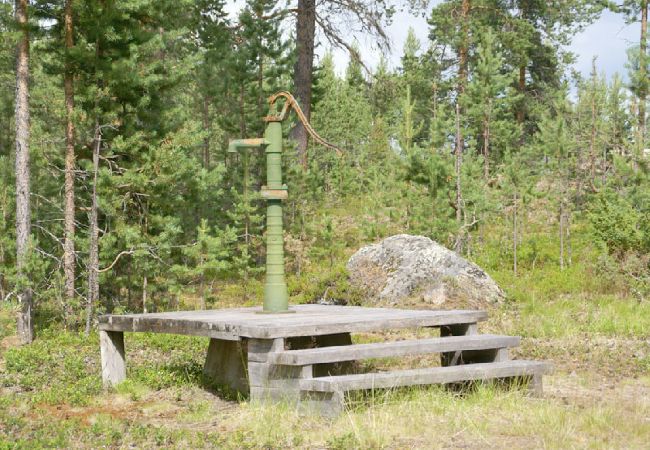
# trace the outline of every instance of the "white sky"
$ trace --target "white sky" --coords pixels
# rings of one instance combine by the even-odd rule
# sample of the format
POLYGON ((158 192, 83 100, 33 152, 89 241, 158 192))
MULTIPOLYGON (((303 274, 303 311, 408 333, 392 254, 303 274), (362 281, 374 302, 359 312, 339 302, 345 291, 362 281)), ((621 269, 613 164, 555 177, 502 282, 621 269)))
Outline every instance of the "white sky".
MULTIPOLYGON (((575 68, 584 75, 588 75, 591 70, 592 57, 597 56, 597 67, 599 72, 604 72, 609 79, 616 71, 626 78, 625 64, 627 59, 626 48, 638 44, 640 33, 640 23, 635 23, 627 26, 622 16, 607 11, 594 23, 579 34, 575 36, 569 48, 576 56, 575 68)), ((424 48, 427 46, 428 26, 425 18, 413 16, 405 12, 395 14, 392 24, 387 31, 391 41, 392 52, 385 57, 393 68, 398 67, 404 44, 409 27, 413 27, 424 48)), ((375 67, 380 58, 380 54, 373 42, 360 35, 356 38, 365 62, 369 67, 375 67)), ((347 53, 337 50, 333 52, 338 72, 343 73, 348 60, 347 53)), ((242 4, 242 0, 227 3, 233 19, 242 4)), ((316 49, 317 57, 322 57, 329 48, 328 44, 325 40, 316 49)), ((441 3, 441 0, 433 0, 431 4, 441 3)))

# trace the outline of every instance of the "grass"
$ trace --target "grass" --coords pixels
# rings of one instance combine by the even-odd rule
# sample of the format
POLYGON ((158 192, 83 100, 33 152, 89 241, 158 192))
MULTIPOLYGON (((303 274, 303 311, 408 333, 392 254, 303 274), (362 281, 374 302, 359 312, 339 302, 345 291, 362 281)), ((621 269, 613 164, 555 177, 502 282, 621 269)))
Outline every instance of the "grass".
MULTIPOLYGON (((246 403, 234 408, 203 399, 187 401, 193 390, 185 391, 185 402, 175 402, 168 391, 147 391, 140 400, 123 399, 116 393, 94 399, 94 404, 119 403, 122 408, 89 408, 75 412, 48 409, 38 405, 27 410, 14 400, 6 401, 0 431, 0 448, 74 447, 126 447, 151 448, 159 446, 182 448, 327 448, 340 449, 465 447, 470 448, 500 447, 575 448, 644 448, 650 438, 650 426, 646 420, 650 407, 647 399, 611 396, 591 399, 587 402, 552 396, 542 400, 527 397, 517 389, 506 391, 486 384, 462 396, 440 388, 398 390, 378 393, 362 406, 353 407, 334 420, 311 415, 299 415, 291 405, 281 404, 270 406, 246 403)), ((551 377, 549 388, 552 392, 559 380, 551 377)), ((650 383, 645 383, 646 392, 650 391, 650 383)))
MULTIPOLYGON (((481 326, 481 331, 524 336, 516 357, 552 360, 557 368, 556 374, 545 379, 546 396, 542 399, 528 397, 520 390, 483 385, 462 394, 438 387, 374 391, 362 401, 351 402, 344 414, 335 419, 299 414, 291 404, 265 405, 230 399, 201 375, 207 339, 159 334, 127 334, 128 380, 109 393, 102 390, 97 336, 63 331, 51 318, 44 320, 36 343, 23 347, 15 346, 13 311, 6 305, 0 307, 0 449, 31 448, 296 448, 330 448, 334 449, 413 448, 646 448, 650 438, 650 342, 650 305, 616 289, 594 269, 596 253, 585 234, 574 235, 573 264, 560 271, 554 258, 557 243, 547 231, 529 227, 521 245, 520 276, 514 277, 504 237, 487 229, 485 241, 473 251, 473 258, 488 271, 507 292, 507 302, 490 312, 490 320, 481 326)), ((342 262, 349 252, 343 249, 332 269, 306 265, 301 276, 289 278, 292 302, 311 302, 326 290, 333 301, 340 297, 361 298, 346 282, 342 262)), ((355 343, 427 336, 424 330, 355 335, 355 343)), ((224 284, 217 307, 237 304, 234 297, 245 298, 240 287, 224 284)), ((427 357, 407 361, 389 358, 369 362, 383 367, 428 364, 427 357)), ((262 284, 253 279, 245 294, 258 297, 262 284)))
MULTIPOLYGON (((42 333, 32 346, 3 349, 0 376, 0 448, 135 447, 218 448, 439 448, 443 447, 644 448, 650 439, 650 380, 647 376, 648 351, 642 352, 635 370, 611 378, 602 368, 595 349, 579 348, 574 356, 588 366, 574 374, 565 356, 552 353, 557 349, 536 344, 559 338, 602 335, 615 339, 640 339, 645 322, 644 305, 607 296, 577 305, 565 296, 543 306, 523 299, 495 312, 496 322, 487 326, 527 331, 535 346, 522 348, 524 356, 550 358, 555 362, 559 373, 547 379, 545 399, 529 398, 520 390, 483 385, 463 395, 440 388, 416 388, 374 392, 362 402, 350 404, 346 412, 335 420, 297 413, 293 406, 285 404, 271 406, 224 400, 216 395, 200 372, 207 341, 200 338, 153 334, 129 334, 126 340, 129 358, 129 379, 112 392, 101 391, 97 336, 50 330, 42 333)), ((7 322, 11 311, 0 308, 0 322, 7 322)), ((604 364, 614 364, 616 354, 605 354, 604 364)), ((360 335, 360 342, 376 340, 374 335, 360 335)))

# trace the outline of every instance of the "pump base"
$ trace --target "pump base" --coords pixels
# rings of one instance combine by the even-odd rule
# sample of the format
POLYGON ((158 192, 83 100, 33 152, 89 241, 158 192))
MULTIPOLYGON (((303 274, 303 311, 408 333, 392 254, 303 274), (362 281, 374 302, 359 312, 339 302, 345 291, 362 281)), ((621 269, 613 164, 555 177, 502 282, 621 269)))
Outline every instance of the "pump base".
POLYGON ((277 311, 267 311, 261 310, 263 311, 256 311, 255 314, 264 314, 268 315, 273 314, 286 314, 293 313, 297 312, 295 310, 277 311))

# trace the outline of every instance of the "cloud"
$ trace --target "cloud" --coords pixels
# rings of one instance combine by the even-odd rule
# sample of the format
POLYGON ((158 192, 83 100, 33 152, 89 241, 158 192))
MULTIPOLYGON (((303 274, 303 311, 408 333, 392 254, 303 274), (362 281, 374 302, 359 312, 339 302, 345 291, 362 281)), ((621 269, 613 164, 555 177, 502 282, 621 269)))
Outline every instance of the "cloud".
POLYGON ((575 36, 569 48, 578 57, 574 66, 582 75, 588 75, 591 71, 592 59, 595 55, 597 59, 596 65, 598 72, 605 72, 609 79, 616 72, 626 77, 625 64, 627 60, 627 49, 631 46, 637 44, 640 36, 640 27, 638 23, 629 25, 625 23, 623 16, 606 10, 597 21, 575 36))

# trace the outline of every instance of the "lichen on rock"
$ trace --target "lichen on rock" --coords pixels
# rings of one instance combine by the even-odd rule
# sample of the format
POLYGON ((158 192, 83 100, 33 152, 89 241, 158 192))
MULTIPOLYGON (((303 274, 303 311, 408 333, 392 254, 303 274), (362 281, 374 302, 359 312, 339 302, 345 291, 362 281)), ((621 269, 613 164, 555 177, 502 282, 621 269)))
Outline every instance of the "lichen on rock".
POLYGON ((442 308, 480 308, 503 301, 505 294, 490 276, 475 264, 468 261, 452 251, 426 237, 400 234, 385 239, 379 243, 366 246, 358 250, 349 260, 347 266, 351 283, 365 291, 368 299, 379 301, 393 305, 407 304, 415 302, 442 308))

